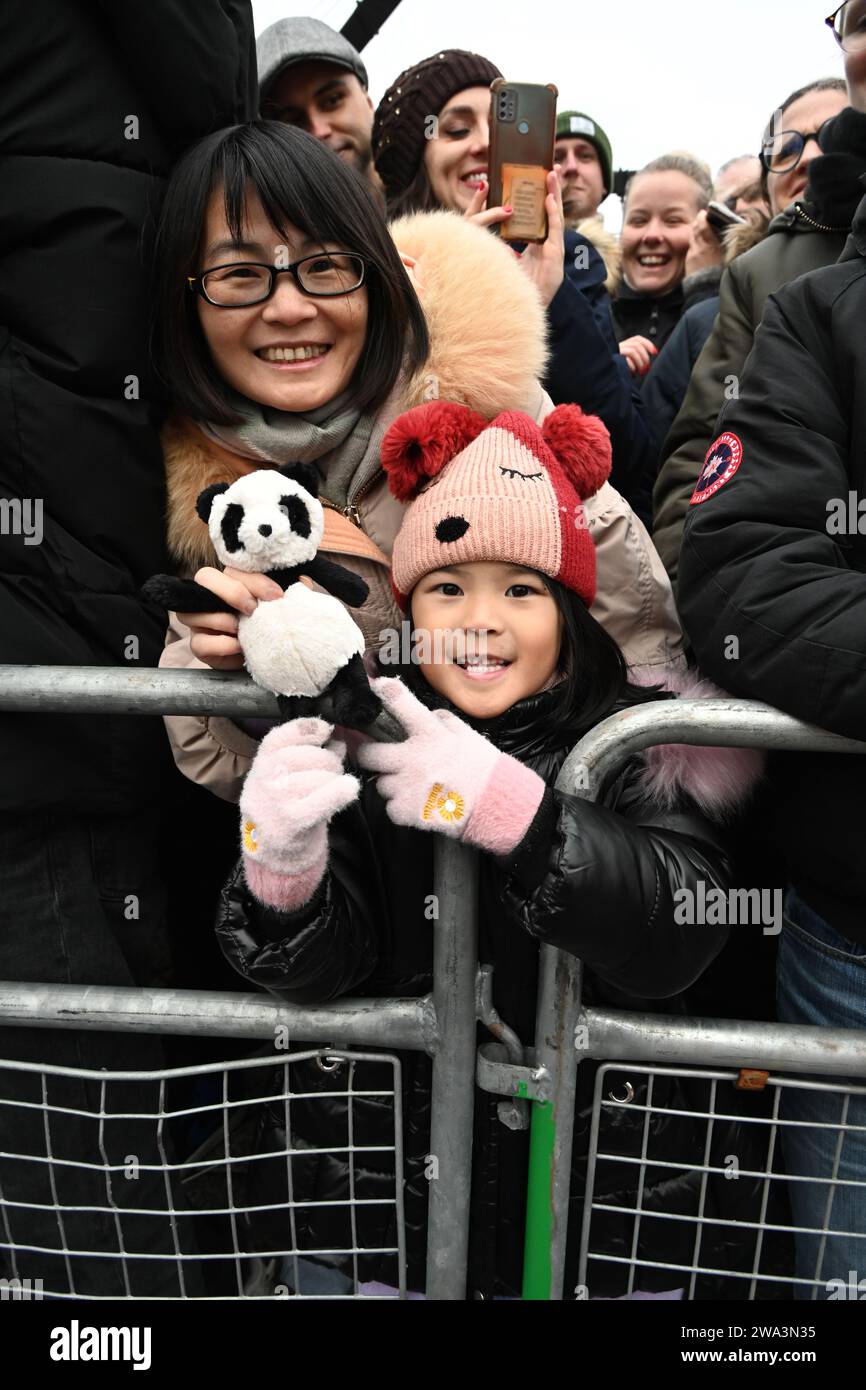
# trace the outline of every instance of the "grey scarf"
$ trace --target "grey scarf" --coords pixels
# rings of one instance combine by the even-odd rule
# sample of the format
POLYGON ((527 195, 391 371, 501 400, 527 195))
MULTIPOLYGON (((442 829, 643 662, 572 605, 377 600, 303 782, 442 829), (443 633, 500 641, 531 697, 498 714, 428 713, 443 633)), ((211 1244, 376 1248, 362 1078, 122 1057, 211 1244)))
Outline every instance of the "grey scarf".
POLYGON ((231 404, 243 418, 238 425, 200 424, 204 433, 231 451, 253 461, 280 465, 295 462, 315 463, 321 477, 320 494, 339 509, 345 509, 350 497, 379 470, 379 449, 384 431, 374 413, 363 414, 349 406, 349 393, 345 392, 332 401, 305 415, 290 413, 259 405, 240 395, 232 394, 231 404))

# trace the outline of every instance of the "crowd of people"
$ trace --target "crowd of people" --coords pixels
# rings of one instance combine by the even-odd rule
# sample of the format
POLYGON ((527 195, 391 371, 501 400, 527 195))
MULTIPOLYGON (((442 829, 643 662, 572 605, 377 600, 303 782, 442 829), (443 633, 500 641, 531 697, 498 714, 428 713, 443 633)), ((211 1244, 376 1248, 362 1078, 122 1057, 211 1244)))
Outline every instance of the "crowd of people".
MULTIPOLYGON (((751 154, 734 153, 716 174, 691 150, 667 151, 620 179, 610 139, 594 113, 559 111, 543 241, 516 245, 497 235, 514 208, 488 205, 492 59, 454 47, 413 62, 374 104, 363 59, 345 37, 314 18, 282 18, 255 39, 246 0, 202 0, 191 26, 176 0, 153 0, 149 9, 15 1, 0 24, 0 127, 7 170, 0 310, 0 495, 45 507, 41 545, 4 526, 0 535, 1 663, 242 670, 244 621, 281 600, 304 568, 284 563, 299 535, 362 583, 363 602, 350 602, 374 702, 403 727, 403 741, 382 744, 303 701, 278 722, 171 713, 163 720, 29 714, 3 716, 1 978, 28 982, 264 990, 294 1003, 425 994, 431 985, 434 835, 451 836, 480 851, 480 946, 499 1015, 532 1046, 540 943, 567 950, 585 962, 587 999, 610 1007, 866 1030, 866 869, 858 868, 857 756, 660 747, 631 759, 593 804, 555 789, 567 753, 610 714, 638 703, 729 694, 763 701, 825 730, 866 742, 859 683, 866 680, 866 525, 861 504, 863 354, 857 312, 866 287, 866 0, 847 0, 832 19, 844 75, 823 76, 778 101, 751 154), (768 957, 763 921, 685 920, 679 905, 758 884, 786 893, 777 956, 768 957), (262 469, 281 478, 267 512, 222 497, 262 469), (168 570, 189 600, 166 615, 141 586, 168 570), (405 626, 432 639, 417 660, 389 640, 405 626), (607 231, 599 208, 617 190, 624 203, 620 237, 607 231)), ((196 1258, 201 1224, 182 1220, 186 1278, 180 1287, 166 1212, 156 1139, 132 1123, 96 1147, 86 1078, 55 1079, 62 1105, 47 1166, 36 1075, 0 1072, 4 1140, 0 1182, 9 1270, 82 1298, 213 1293, 220 1269, 196 1258), (135 1152, 143 1170, 122 1229, 129 1287, 116 1259, 70 1259, 63 1250, 119 1251, 120 1226, 106 1205, 101 1164, 135 1152)), ((866 1102, 852 1098, 841 1144, 832 1094, 805 1089, 785 1098, 784 1163, 796 1249, 777 1264, 803 1298, 861 1266, 866 1247, 866 1102)), ((482 1298, 520 1297, 528 1135, 501 1126, 494 1097, 476 1093, 469 1288, 482 1298)), ((295 1197, 302 1248, 335 1252, 276 1272, 302 1294, 353 1289, 348 1168, 338 1154, 308 1165, 295 1197)), ((423 1293, 430 1099, 430 1059, 403 1054, 408 1285, 423 1293)), ((708 1180, 717 1227, 702 1256, 710 1270, 741 1269, 762 1210, 760 1181, 708 1180)), ((104 1034, 0 1028, 0 1058, 98 1070, 109 1058, 104 1034)), ((676 1290, 694 1238, 691 1225, 661 1218, 642 1236, 643 1290, 676 1290)), ((394 1174, 372 1154, 353 1195, 371 1199, 364 1242, 389 1248, 391 1208, 374 1205, 394 1174)), ((110 1038, 112 1067, 158 1071, 173 1047, 133 1032, 110 1038)), ((660 1167, 640 1201, 663 1218, 680 1213, 697 1176, 660 1167)), ((345 1096, 334 1094, 327 1117, 297 1107, 293 1142, 317 1147, 345 1130, 345 1096)), ((373 1101, 354 1100, 355 1143, 375 1145, 382 1117, 373 1101)), ((732 1120, 725 1146, 755 1171, 754 1126, 732 1120)), ((700 1156, 683 1121, 663 1127, 661 1154, 700 1156)), ((572 1193, 579 1214, 589 1138, 577 1122, 572 1193)), ((627 1277, 613 1260, 597 1272, 594 1295, 619 1297, 627 1277)), ((607 1250, 629 1253, 631 1223, 607 1215, 607 1250)), ((362 1259, 364 1279, 396 1283, 392 1258, 362 1259)), ((635 1190, 617 1174, 606 1203, 628 1210, 635 1190)), ((116 1108, 134 1112, 137 1082, 116 1085, 116 1108)), ((580 1220, 575 1216, 566 1265, 575 1274, 580 1220)))

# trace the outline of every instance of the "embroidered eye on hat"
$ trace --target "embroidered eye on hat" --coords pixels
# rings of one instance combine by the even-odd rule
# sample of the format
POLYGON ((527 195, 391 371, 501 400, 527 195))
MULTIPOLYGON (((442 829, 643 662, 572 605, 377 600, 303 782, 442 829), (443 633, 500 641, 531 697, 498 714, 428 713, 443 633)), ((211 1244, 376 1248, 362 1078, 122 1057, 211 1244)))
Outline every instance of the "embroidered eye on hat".
POLYGON ((539 426, 526 414, 506 411, 491 422, 463 405, 433 401, 395 419, 382 441, 381 458, 393 495, 410 503, 392 550, 392 577, 396 595, 403 609, 420 578, 443 566, 475 562, 509 562, 546 574, 577 593, 589 608, 596 593, 596 559, 582 504, 603 486, 611 471, 610 434, 600 419, 585 414, 577 405, 561 405, 539 426))

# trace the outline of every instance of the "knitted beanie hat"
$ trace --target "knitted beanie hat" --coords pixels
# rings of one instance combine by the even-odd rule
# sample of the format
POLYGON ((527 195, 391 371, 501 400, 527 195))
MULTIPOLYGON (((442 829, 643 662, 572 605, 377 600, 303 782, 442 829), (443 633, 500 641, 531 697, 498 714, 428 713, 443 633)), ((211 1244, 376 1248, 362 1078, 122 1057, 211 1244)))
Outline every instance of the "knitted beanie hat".
POLYGON ((612 149, 610 140, 604 129, 591 117, 578 111, 563 111, 557 114, 556 129, 557 139, 575 136, 583 139, 594 146, 599 156, 605 190, 609 195, 613 190, 614 182, 612 149))
POLYGON ((430 57, 403 72, 382 99, 375 115, 372 139, 375 165, 389 198, 394 197, 409 187, 422 161, 431 117, 436 117, 454 94, 474 86, 487 87, 502 74, 494 64, 482 56, 462 50, 445 50, 430 57))
POLYGON ((413 588, 423 576, 445 565, 475 562, 510 562, 544 573, 577 593, 589 608, 597 591, 595 549, 581 503, 599 490, 612 470, 609 432, 599 418, 586 415, 578 405, 560 405, 540 426, 520 412, 505 412, 490 423, 466 406, 438 401, 414 408, 394 421, 384 437, 380 456, 393 493, 399 500, 411 502, 392 550, 392 577, 397 600, 405 610, 413 588))

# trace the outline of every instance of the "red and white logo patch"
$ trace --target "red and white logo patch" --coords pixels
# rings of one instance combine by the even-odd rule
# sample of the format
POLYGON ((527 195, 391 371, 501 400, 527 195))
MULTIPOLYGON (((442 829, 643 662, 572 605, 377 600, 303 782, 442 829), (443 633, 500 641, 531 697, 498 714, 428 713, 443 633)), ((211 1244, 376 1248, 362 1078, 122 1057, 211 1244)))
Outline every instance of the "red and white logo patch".
POLYGON ((691 499, 691 505, 696 505, 704 502, 713 496, 734 477, 740 467, 743 457, 743 446, 739 437, 732 433, 723 433, 710 448, 695 491, 691 499))

